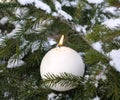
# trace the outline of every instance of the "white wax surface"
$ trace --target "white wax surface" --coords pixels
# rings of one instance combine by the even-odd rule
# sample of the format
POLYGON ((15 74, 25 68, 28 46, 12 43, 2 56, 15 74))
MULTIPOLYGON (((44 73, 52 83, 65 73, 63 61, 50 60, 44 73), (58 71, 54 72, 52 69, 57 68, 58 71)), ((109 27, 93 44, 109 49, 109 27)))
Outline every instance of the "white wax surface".
MULTIPOLYGON (((84 74, 84 64, 80 55, 74 50, 70 48, 66 47, 57 47, 55 48, 50 50, 44 57, 41 63, 40 70, 40 72, 41 76, 44 80, 45 76, 43 76, 49 73, 56 75, 60 75, 60 73, 65 73, 63 72, 71 74, 78 76, 83 76, 84 74)), ((51 88, 58 91, 63 91, 71 89, 73 88, 68 87, 70 88, 66 87, 66 89, 64 86, 64 88, 60 86, 56 87, 58 86, 54 87, 51 88)))

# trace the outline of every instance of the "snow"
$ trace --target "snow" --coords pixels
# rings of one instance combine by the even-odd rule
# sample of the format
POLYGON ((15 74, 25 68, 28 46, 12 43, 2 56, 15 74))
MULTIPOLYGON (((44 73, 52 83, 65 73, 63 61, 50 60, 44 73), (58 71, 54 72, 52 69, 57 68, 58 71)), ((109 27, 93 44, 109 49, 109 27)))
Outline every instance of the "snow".
MULTIPOLYGON (((48 94, 48 99, 46 100, 61 100, 61 98, 63 94, 59 93, 60 94, 56 94, 52 92, 53 93, 48 94)), ((67 93, 65 96, 65 100, 72 100, 72 98, 70 98, 70 97, 67 93)))
POLYGON ((48 42, 51 46, 56 44, 57 43, 54 39, 50 38, 48 38, 48 42))
POLYGON ((102 79, 103 81, 106 80, 106 77, 102 71, 101 73, 98 73, 100 74, 95 77, 97 79, 95 80, 99 80, 102 79))
POLYGON ((120 36, 119 36, 114 39, 120 40, 120 36))
POLYGON ((81 32, 85 34, 86 32, 86 26, 82 26, 77 24, 75 25, 74 25, 76 32, 81 32))
POLYGON ((94 99, 93 97, 93 100, 100 100, 100 99, 97 95, 94 99))
POLYGON ((28 45, 28 41, 24 40, 23 39, 23 43, 20 45, 19 49, 20 47, 20 51, 21 50, 25 49, 24 50, 23 52, 22 50, 20 54, 14 54, 13 57, 12 55, 8 61, 7 68, 13 68, 21 66, 25 64, 26 63, 22 60, 23 58, 28 52, 30 48, 30 45, 28 45))
POLYGON ((51 8, 45 3, 41 1, 37 0, 34 1, 36 2, 34 2, 36 7, 46 11, 47 13, 51 13, 51 8))
POLYGON ((85 54, 85 52, 79 52, 80 57, 81 56, 84 56, 85 54))
POLYGON ((70 7, 70 1, 66 0, 61 0, 61 5, 64 6, 70 7))
POLYGON ((117 19, 110 19, 103 22, 102 24, 107 26, 108 27, 112 29, 116 29, 115 28, 120 26, 120 18, 115 18, 117 19))
POLYGON ((102 53, 103 53, 102 44, 102 42, 98 41, 94 43, 92 43, 93 50, 94 49, 102 53))
POLYGON ((28 44, 30 42, 25 40, 25 39, 21 40, 23 41, 22 45, 20 45, 20 49, 24 49, 28 44))
POLYGON ((10 2, 14 2, 14 0, 0 0, 0 3, 5 3, 10 2))
MULTIPOLYGON (((97 70, 99 72, 95 73, 97 72, 95 71, 92 72, 96 74, 94 75, 92 75, 91 73, 90 78, 94 78, 96 80, 92 81, 91 81, 97 89, 98 85, 99 87, 99 80, 105 81, 107 79, 106 74, 108 71, 106 69, 107 67, 103 64, 100 62, 99 62, 96 67, 98 67, 98 69, 101 69, 99 71, 97 70), (100 65, 101 67, 102 68, 99 67, 100 65)), ((89 79, 89 76, 88 77, 89 79)), ((86 78, 87 80, 87 77, 86 78)))
POLYGON ((15 29, 11 30, 13 31, 6 35, 7 38, 14 38, 15 37, 17 32, 18 32, 21 27, 21 25, 19 24, 15 24, 15 29))
MULTIPOLYGON (((1 39, 0 37, 0 45, 4 45, 2 44, 5 38, 14 38, 15 37, 17 32, 18 32, 21 27, 22 26, 18 23, 14 23, 13 21, 13 23, 15 27, 16 28, 11 31, 11 32, 4 36, 3 35, 1 39)), ((7 17, 3 17, 0 21, 3 25, 4 24, 8 21, 8 18, 7 17)))
POLYGON ((59 16, 57 12, 53 12, 52 15, 52 16, 57 17, 59 16))
POLYGON ((40 45, 40 42, 38 41, 36 41, 32 43, 31 50, 32 53, 39 49, 40 45))
POLYGON ((82 28, 82 26, 80 25, 75 25, 75 30, 78 32, 80 32, 82 28))
MULTIPOLYGON (((54 6, 55 4, 55 8, 57 11, 59 16, 60 15, 61 17, 65 17, 63 18, 67 20, 72 20, 72 16, 70 15, 66 12, 62 10, 62 5, 60 4, 61 3, 56 0, 53 0, 54 6)), ((54 13, 51 15, 56 16, 58 15, 54 13)))
MULTIPOLYGON (((75 7, 79 4, 78 3, 79 0, 70 1, 66 0, 61 0, 61 3, 56 0, 53 0, 55 5, 56 12, 54 12, 53 11, 52 16, 59 17, 63 18, 67 20, 72 20, 72 16, 70 15, 66 12, 62 10, 62 6, 66 6, 70 7, 71 6, 75 7)), ((43 2, 44 0, 43 1, 37 0, 18 0, 19 3, 23 5, 32 4, 36 5, 34 6, 41 9, 47 12, 47 13, 51 13, 52 12, 50 6, 43 2)), ((120 49, 115 49, 110 52, 109 51, 109 56, 110 60, 109 64, 115 68, 116 70, 120 72, 120 49)), ((11 68, 18 67, 24 65, 24 61, 20 59, 22 59, 22 58, 25 54, 22 54, 21 52, 21 57, 19 57, 19 59, 16 59, 10 58, 8 62, 7 68, 11 68)), ((120 18, 116 19, 109 19, 103 22, 102 24, 107 26, 108 27, 113 29, 120 26, 120 18)), ((92 46, 94 49, 102 53, 103 53, 102 44, 102 42, 100 41, 98 41, 94 43, 93 42, 92 46)), ((39 41, 33 41, 35 42, 31 43, 31 51, 32 53, 39 49, 39 41)), ((107 78, 106 77, 102 71, 101 73, 94 78, 96 79, 95 86, 98 87, 98 80, 102 79, 103 81, 107 78)), ((16 26, 16 27, 12 32, 6 35, 6 36, 10 38, 15 36, 17 31, 20 29, 20 25, 19 24, 14 26, 16 26)), ((76 25, 75 24, 75 29, 77 32, 81 32, 86 33, 86 26, 76 25)), ((115 14, 116 7, 108 7, 104 9, 104 12, 109 12, 115 14)), ((48 94, 48 100, 56 100, 56 98, 60 99, 59 98, 55 93, 52 93, 48 94)), ((102 0, 87 0, 89 3, 98 4, 102 3, 104 1, 102 0)), ((49 43, 50 47, 51 46, 57 43, 56 42, 54 39, 50 38, 49 37, 47 42, 49 43)), ((9 20, 8 17, 4 16, 0 21, 0 24, 4 24, 9 20)), ((21 14, 20 9, 17 9, 16 12, 16 16, 22 15, 22 16, 26 14, 21 14)), ((27 46, 28 40, 27 42, 23 41, 25 42, 19 47, 22 49, 24 49, 25 46, 27 46)), ((2 38, 0 38, 0 45, 5 46, 4 41, 3 43, 4 39, 2 38)), ((92 100, 99 100, 101 99, 97 96, 92 100)), ((44 26, 45 25, 45 20, 40 27, 42 30, 42 26, 44 26)), ((94 19, 90 21, 92 21, 92 23, 95 23, 95 19, 94 19)), ((7 96, 7 92, 5 92, 4 96, 7 96)), ((26 51, 29 47, 24 51, 27 53, 27 51, 26 51)), ((86 75, 86 78, 90 77, 86 75)), ((120 36, 118 38, 120 41, 120 36)), ((1 73, 3 71, 1 70, 0 70, 1 73)), ((46 21, 47 23, 48 21, 48 20, 46 21)), ((83 54, 81 53, 80 53, 81 55, 83 54)), ((89 9, 89 6, 88 7, 89 9)))
POLYGON ((56 17, 60 17, 66 20, 72 20, 72 16, 69 15, 69 14, 62 10, 58 10, 58 12, 54 12, 53 11, 52 16, 56 17))
POLYGON ((7 91, 5 92, 4 93, 4 97, 8 97, 10 93, 7 91))
MULTIPOLYGON (((23 5, 32 4, 34 4, 36 8, 39 8, 47 12, 47 13, 51 13, 52 12, 50 6, 43 2, 39 0, 18 0, 19 3, 23 5)), ((53 12, 52 15, 57 17, 59 17, 57 16, 64 17, 65 20, 72 20, 72 16, 70 15, 66 12, 62 10, 62 4, 56 0, 53 0, 53 2, 55 6, 55 8, 57 12, 53 12)), ((76 6, 78 1, 79 0, 77 0, 69 2, 71 6, 76 6)))
POLYGON ((14 0, 0 0, 0 3, 5 3, 10 2, 14 2, 14 0))
POLYGON ((98 86, 98 81, 95 81, 94 84, 97 89, 98 86))
POLYGON ((14 59, 9 59, 8 63, 7 68, 11 68, 18 67, 24 65, 24 61, 18 59, 12 60, 14 59))
POLYGON ((54 93, 50 93, 49 95, 48 93, 48 100, 56 100, 55 97, 58 96, 54 93))
POLYGON ((40 20, 41 27, 42 26, 51 25, 53 22, 53 20, 47 19, 45 20, 40 20))
POLYGON ((115 14, 116 10, 115 12, 116 8, 117 7, 107 7, 102 11, 105 12, 109 12, 115 14))
POLYGON ((34 4, 36 8, 39 8, 47 12, 47 13, 51 13, 51 8, 45 3, 39 0, 18 0, 18 1, 21 5, 34 4))
POLYGON ((4 25, 6 22, 7 24, 8 18, 6 15, 5 17, 4 17, 0 20, 0 24, 4 25))
POLYGON ((0 61, 0 65, 7 63, 5 62, 7 61, 1 60, 0 61))
POLYGON ((108 53, 108 57, 109 56, 111 60, 110 60, 109 64, 115 68, 116 70, 120 72, 120 49, 116 50, 117 49, 113 49, 112 51, 108 53))
POLYGON ((74 0, 76 1, 71 1, 70 3, 72 7, 77 7, 78 3, 78 0, 74 0))
POLYGON ((102 3, 104 0, 87 0, 89 3, 98 4, 102 3))
POLYGON ((61 10, 62 6, 57 0, 53 0, 53 1, 55 5, 56 10, 61 10))
POLYGON ((61 5, 64 6, 71 7, 69 6, 76 7, 77 7, 78 3, 78 0, 71 1, 71 2, 67 0, 61 0, 61 5))
POLYGON ((0 73, 4 72, 2 71, 4 70, 0 70, 0 73))
MULTIPOLYGON (((24 38, 22 41, 24 42, 19 46, 19 48, 21 51, 21 52, 18 56, 17 54, 18 59, 23 59, 26 54, 27 56, 28 51, 29 52, 31 44, 30 45, 28 40, 27 42, 24 38), (23 51, 23 49, 24 49, 24 50, 23 51)), ((13 54, 13 59, 15 55, 16 57, 16 53, 14 56, 13 54)))
POLYGON ((22 17, 22 18, 27 14, 28 10, 27 8, 16 8, 15 12, 14 12, 17 18, 18 17, 22 17))
POLYGON ((36 0, 18 0, 19 3, 23 5, 31 4, 36 0))
POLYGON ((6 46, 4 42, 4 38, 0 38, 0 48, 2 46, 6 46))
MULTIPOLYGON (((34 24, 32 28, 27 31, 26 34, 30 34, 34 32, 37 34, 39 34, 44 30, 48 28, 45 28, 53 23, 53 20, 50 20, 49 18, 44 20, 42 19, 41 19, 36 23, 34 24)), ((37 20, 35 18, 31 18, 33 20, 37 20)))
POLYGON ((103 81, 107 79, 105 74, 103 73, 105 72, 100 72, 99 74, 95 76, 95 80, 96 79, 94 83, 95 87, 97 88, 99 84, 99 80, 101 79, 103 81))
POLYGON ((67 13, 66 12, 62 10, 58 10, 58 14, 59 14, 65 18, 66 20, 70 20, 71 21, 72 20, 72 16, 67 13))
POLYGON ((47 41, 44 42, 43 47, 46 47, 43 49, 48 50, 54 45, 58 43, 52 38, 47 38, 47 41))

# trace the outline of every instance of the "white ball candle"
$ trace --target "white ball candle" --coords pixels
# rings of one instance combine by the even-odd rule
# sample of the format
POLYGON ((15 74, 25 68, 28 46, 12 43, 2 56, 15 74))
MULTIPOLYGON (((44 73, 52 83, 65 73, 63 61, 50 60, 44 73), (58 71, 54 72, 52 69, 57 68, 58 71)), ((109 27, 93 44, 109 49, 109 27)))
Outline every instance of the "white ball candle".
MULTIPOLYGON (((48 74, 48 73, 56 75, 60 75, 62 73, 67 73, 78 76, 82 76, 84 75, 84 71, 85 67, 83 66, 85 66, 81 57, 76 51, 68 47, 61 46, 63 47, 57 47, 52 49, 43 57, 40 68, 40 73, 42 78, 45 79, 46 77, 44 76, 48 74)), ((70 90, 76 87, 68 87, 62 86, 58 84, 54 85, 56 86, 49 87, 52 89, 58 91, 65 91, 70 90)))

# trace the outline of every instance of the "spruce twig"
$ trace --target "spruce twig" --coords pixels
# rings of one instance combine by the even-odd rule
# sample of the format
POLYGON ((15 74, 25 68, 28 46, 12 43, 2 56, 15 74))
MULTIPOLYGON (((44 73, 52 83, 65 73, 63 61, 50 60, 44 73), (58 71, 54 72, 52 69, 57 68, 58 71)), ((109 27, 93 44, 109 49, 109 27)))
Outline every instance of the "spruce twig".
POLYGON ((60 84, 58 85, 66 87, 70 87, 79 86, 77 85, 82 84, 82 78, 80 76, 76 76, 68 73, 61 73, 60 75, 56 75, 48 73, 49 74, 45 75, 45 79, 43 79, 43 83, 46 85, 48 86, 46 87, 52 87, 57 84, 60 84))

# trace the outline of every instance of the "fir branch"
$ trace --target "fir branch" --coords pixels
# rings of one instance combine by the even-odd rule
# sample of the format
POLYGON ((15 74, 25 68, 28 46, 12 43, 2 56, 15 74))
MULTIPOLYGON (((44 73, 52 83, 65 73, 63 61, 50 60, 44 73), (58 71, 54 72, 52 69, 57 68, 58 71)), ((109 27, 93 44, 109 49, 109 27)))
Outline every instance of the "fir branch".
POLYGON ((0 9, 3 8, 1 9, 5 8, 5 9, 9 8, 22 7, 26 7, 22 5, 20 5, 20 4, 16 2, 11 2, 13 3, 0 3, 0 9))
POLYGON ((76 76, 72 74, 66 73, 61 73, 60 75, 56 75, 48 73, 49 74, 45 75, 45 78, 43 80, 43 84, 48 87, 52 87, 56 85, 57 84, 61 85, 59 86, 72 87, 77 86, 81 84, 82 84, 82 78, 80 76, 76 76))

